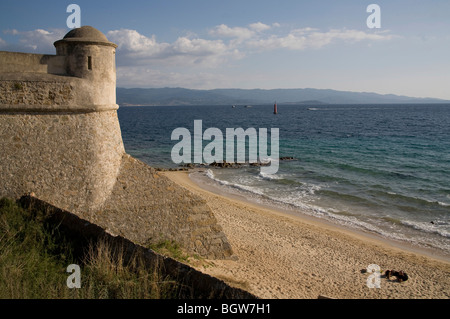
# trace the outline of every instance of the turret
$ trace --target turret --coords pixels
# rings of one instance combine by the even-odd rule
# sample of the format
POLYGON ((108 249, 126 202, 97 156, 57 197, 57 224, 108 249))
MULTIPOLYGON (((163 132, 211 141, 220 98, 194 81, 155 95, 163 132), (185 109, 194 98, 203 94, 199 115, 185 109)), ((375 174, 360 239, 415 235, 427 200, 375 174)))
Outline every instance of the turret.
POLYGON ((0 197, 20 198, 23 194, 31 194, 40 201, 76 215, 101 227, 111 234, 119 234, 137 243, 148 245, 149 240, 173 240, 180 243, 189 251, 207 257, 228 257, 233 251, 211 211, 202 199, 177 186, 148 166, 125 153, 117 113, 116 95, 115 44, 108 41, 105 35, 93 27, 85 26, 69 31, 62 40, 54 42, 58 55, 31 54, 0 51, 0 197))
POLYGON ((115 104, 116 79, 115 56, 115 51, 117 45, 109 41, 103 33, 96 29, 90 26, 85 26, 71 30, 65 35, 63 39, 59 40, 54 43, 56 50, 58 56, 65 56, 64 70, 67 75, 82 78, 91 81, 95 90, 95 94, 102 97, 101 104, 106 105, 115 104))

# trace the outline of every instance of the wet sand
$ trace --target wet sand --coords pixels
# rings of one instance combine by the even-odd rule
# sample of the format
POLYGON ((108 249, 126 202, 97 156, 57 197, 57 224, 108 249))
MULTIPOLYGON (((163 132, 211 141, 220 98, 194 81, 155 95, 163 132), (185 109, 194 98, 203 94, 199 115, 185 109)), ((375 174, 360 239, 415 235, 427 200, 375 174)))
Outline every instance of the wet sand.
POLYGON ((199 270, 224 280, 230 284, 243 288, 262 298, 280 298, 293 299, 316 298, 323 296, 334 298, 427 298, 449 299, 450 295, 450 264, 448 260, 436 258, 369 235, 346 229, 312 218, 289 214, 281 210, 260 205, 237 198, 193 180, 189 176, 189 172, 163 172, 171 180, 203 198, 214 213, 217 219, 233 248, 237 260, 207 260, 196 266, 199 270), (377 264, 382 271, 380 278, 380 288, 371 288, 367 286, 368 273, 361 273, 371 264, 377 264), (386 269, 404 270, 410 278, 401 284, 393 278, 388 279, 383 276, 386 269))

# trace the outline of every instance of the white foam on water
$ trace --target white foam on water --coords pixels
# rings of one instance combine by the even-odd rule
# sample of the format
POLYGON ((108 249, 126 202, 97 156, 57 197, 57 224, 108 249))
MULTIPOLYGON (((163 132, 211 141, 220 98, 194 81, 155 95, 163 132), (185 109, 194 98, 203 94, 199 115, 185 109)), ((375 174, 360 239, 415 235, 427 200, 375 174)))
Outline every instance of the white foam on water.
POLYGON ((450 207, 450 203, 438 202, 440 201, 436 202, 441 206, 448 207, 450 207))
POLYGON ((233 183, 216 178, 212 170, 208 169, 206 172, 206 176, 220 184, 246 191, 257 195, 264 195, 264 193, 256 188, 250 186, 244 185, 237 183, 233 183))
MULTIPOLYGON (((251 183, 252 179, 266 180, 269 182, 275 178, 264 176, 261 173, 256 176, 242 176, 238 177, 239 183, 234 182, 230 182, 217 178, 212 170, 208 169, 206 172, 206 176, 221 185, 227 186, 238 191, 244 191, 251 194, 252 199, 260 203, 279 208, 285 208, 289 210, 314 217, 321 218, 338 224, 347 227, 377 234, 384 238, 401 241, 420 246, 428 245, 450 251, 450 244, 447 240, 450 236, 449 222, 441 220, 433 221, 436 224, 406 220, 400 221, 403 226, 419 232, 413 235, 408 232, 404 233, 397 226, 384 223, 375 217, 371 217, 361 214, 361 218, 340 214, 335 210, 331 208, 326 208, 311 204, 310 201, 317 199, 316 194, 321 188, 321 186, 304 182, 301 187, 297 188, 295 192, 283 192, 283 189, 277 188, 271 188, 277 195, 271 195, 265 194, 261 189, 242 184, 251 183), (421 236, 420 232, 431 234, 432 238, 426 236, 421 236)), ((443 206, 448 205, 442 202, 443 206)))
POLYGON ((279 176, 281 175, 275 174, 268 174, 263 172, 259 172, 258 177, 263 179, 270 180, 279 180, 283 178, 283 177, 279 176))
POLYGON ((425 233, 437 234, 441 236, 446 238, 450 238, 449 223, 445 221, 433 221, 433 223, 429 222, 421 222, 405 220, 406 221, 402 221, 402 224, 413 228, 420 231, 427 232, 425 233))
POLYGON ((213 172, 211 169, 208 169, 206 172, 206 176, 210 178, 211 179, 216 180, 213 172))

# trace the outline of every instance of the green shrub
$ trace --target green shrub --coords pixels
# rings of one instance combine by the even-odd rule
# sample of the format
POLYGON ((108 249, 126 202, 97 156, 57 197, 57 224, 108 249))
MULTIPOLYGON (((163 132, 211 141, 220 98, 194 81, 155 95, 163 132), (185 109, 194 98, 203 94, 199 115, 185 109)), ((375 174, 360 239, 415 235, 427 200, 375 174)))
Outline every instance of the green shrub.
POLYGON ((15 82, 13 86, 15 90, 21 90, 23 89, 23 85, 21 83, 17 82, 15 82))
POLYGON ((165 255, 172 258, 182 262, 189 262, 189 257, 190 256, 183 252, 180 245, 176 242, 172 240, 167 240, 165 239, 153 244, 153 243, 147 245, 147 247, 163 255, 165 255))

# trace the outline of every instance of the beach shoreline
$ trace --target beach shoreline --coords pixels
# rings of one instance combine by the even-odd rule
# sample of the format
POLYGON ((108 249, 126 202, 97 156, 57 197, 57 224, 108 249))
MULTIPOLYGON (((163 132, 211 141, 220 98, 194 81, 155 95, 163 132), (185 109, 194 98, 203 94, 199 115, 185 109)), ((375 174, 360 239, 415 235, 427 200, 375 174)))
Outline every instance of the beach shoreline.
POLYGON ((237 260, 209 260, 208 267, 198 266, 200 270, 264 298, 317 298, 321 296, 338 298, 450 298, 450 261, 443 256, 433 255, 432 251, 423 250, 382 239, 365 233, 347 229, 313 217, 293 215, 286 211, 270 207, 228 194, 218 187, 211 187, 189 177, 193 171, 172 172, 162 173, 173 181, 203 198, 214 213, 233 249, 237 260), (360 272, 371 264, 378 264, 383 273, 388 269, 403 270, 409 274, 409 280, 402 283, 381 276, 380 281, 381 288, 368 288, 367 281, 369 274, 360 272))
POLYGON ((419 246, 409 242, 391 238, 387 238, 382 235, 372 231, 355 227, 354 225, 350 226, 320 217, 314 216, 297 207, 290 207, 287 205, 282 206, 278 203, 267 201, 263 202, 256 197, 247 197, 239 191, 235 192, 231 192, 227 186, 221 185, 217 182, 212 180, 205 175, 206 169, 201 168, 194 170, 190 169, 189 174, 189 178, 194 184, 202 189, 224 197, 255 206, 256 208, 269 210, 273 214, 277 214, 283 216, 288 216, 294 219, 298 219, 303 222, 341 232, 364 241, 373 241, 379 245, 387 246, 404 251, 410 252, 441 261, 450 263, 450 254, 447 253, 434 247, 419 246))

